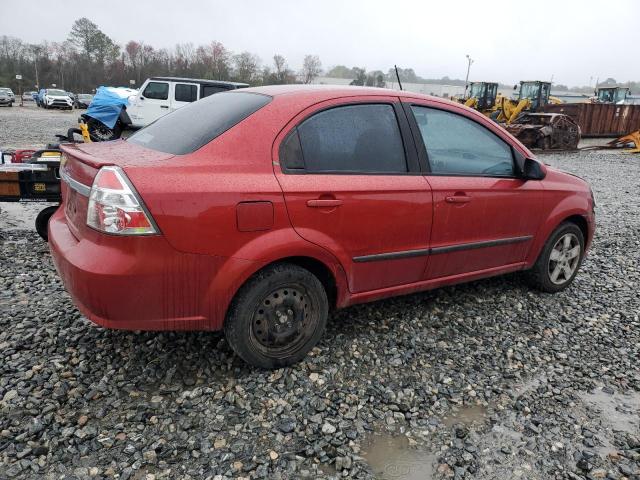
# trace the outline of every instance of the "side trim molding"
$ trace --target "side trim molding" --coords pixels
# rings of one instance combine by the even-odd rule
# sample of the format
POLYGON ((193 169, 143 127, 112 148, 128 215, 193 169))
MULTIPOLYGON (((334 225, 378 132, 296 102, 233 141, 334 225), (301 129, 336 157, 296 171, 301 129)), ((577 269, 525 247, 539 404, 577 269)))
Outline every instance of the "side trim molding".
POLYGON ((504 245, 526 242, 532 239, 533 235, 526 235, 528 236, 515 237, 486 241, 468 243, 431 248, 431 254, 436 254, 449 253, 457 251, 474 249, 485 248, 504 245))
POLYGON ((385 260, 407 258, 421 256, 425 256, 430 254, 430 249, 420 249, 416 250, 411 250, 396 252, 385 253, 375 254, 363 256, 353 257, 353 261, 356 263, 361 263, 385 260))
POLYGON ((353 263, 359 263, 407 258, 422 256, 434 255, 459 251, 477 249, 526 242, 533 238, 532 234, 527 236, 513 237, 487 241, 475 242, 423 249, 410 250, 395 252, 384 253, 353 257, 353 263))

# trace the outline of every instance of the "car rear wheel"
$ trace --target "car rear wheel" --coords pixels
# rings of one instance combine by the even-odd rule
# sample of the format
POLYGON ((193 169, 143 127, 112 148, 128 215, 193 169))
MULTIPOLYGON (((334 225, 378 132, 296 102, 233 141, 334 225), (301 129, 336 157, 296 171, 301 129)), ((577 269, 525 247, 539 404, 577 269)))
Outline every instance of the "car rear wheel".
POLYGON ((303 358, 317 343, 321 337, 326 325, 328 313, 328 300, 324 287, 317 277, 307 270, 296 265, 285 263, 268 267, 254 275, 238 292, 229 309, 224 327, 226 339, 236 354, 249 364, 266 369, 278 368, 294 364, 303 358))
POLYGON ((550 236, 533 268, 528 273, 529 281, 534 287, 546 292, 554 293, 567 288, 573 281, 580 267, 584 254, 584 237, 580 228, 574 223, 567 222, 560 225, 550 236))
POLYGON ((37 232, 43 240, 48 241, 48 224, 51 217, 55 212, 58 208, 58 205, 48 207, 39 212, 36 218, 35 223, 36 230, 37 232))

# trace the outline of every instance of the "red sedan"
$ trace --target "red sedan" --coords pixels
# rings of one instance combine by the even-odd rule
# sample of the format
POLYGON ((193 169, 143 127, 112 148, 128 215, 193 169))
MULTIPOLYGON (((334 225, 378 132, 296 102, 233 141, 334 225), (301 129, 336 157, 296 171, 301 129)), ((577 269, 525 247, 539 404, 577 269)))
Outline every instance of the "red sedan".
POLYGON ((248 363, 267 368, 286 366, 303 358, 322 336, 330 309, 526 269, 533 285, 549 293, 564 289, 573 281, 594 235, 594 200, 589 186, 579 178, 545 166, 507 132, 481 114, 458 104, 409 92, 349 87, 282 86, 247 89, 213 95, 164 117, 125 140, 63 147, 63 204, 49 222, 50 247, 58 272, 81 312, 97 324, 111 328, 150 330, 224 330, 231 347, 248 363))

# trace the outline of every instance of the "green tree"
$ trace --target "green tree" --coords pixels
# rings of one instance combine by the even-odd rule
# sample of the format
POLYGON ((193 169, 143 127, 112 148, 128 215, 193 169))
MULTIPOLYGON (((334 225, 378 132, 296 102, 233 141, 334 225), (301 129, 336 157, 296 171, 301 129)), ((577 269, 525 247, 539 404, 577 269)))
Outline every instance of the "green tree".
POLYGON ((365 68, 353 67, 352 70, 353 73, 355 78, 350 83, 350 85, 359 86, 363 86, 366 84, 367 80, 367 76, 365 68))
POLYGON ((86 17, 82 17, 74 22, 68 39, 72 45, 79 49, 88 60, 92 60, 102 64, 108 60, 112 60, 118 56, 119 52, 119 48, 113 41, 113 40, 101 31, 98 26, 86 17))

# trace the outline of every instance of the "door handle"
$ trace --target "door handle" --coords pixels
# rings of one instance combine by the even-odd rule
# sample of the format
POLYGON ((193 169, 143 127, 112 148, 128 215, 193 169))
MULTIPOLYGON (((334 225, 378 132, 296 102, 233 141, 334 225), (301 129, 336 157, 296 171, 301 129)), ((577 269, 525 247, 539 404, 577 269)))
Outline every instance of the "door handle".
POLYGON ((470 196, 462 195, 456 195, 452 196, 448 196, 444 198, 447 203, 455 203, 457 204, 466 203, 470 202, 472 198, 470 196))
POLYGON ((339 206, 343 204, 342 200, 334 199, 317 199, 313 200, 307 200, 307 206, 312 208, 331 207, 335 207, 339 206))
POLYGON ((160 108, 166 109, 170 108, 167 106, 160 106, 160 108))

